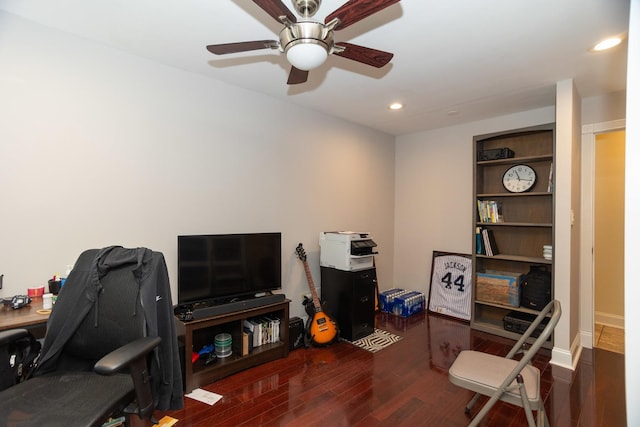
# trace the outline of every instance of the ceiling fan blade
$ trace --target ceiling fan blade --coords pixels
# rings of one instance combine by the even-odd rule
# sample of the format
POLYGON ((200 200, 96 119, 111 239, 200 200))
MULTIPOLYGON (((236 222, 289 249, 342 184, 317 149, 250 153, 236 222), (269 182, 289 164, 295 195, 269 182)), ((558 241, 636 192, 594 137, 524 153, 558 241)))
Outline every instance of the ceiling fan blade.
POLYGON ((272 40, 261 40, 259 41, 240 42, 221 44, 209 45, 206 47, 208 51, 217 55, 241 52, 271 48, 276 50, 279 46, 279 42, 272 40))
POLYGON ((304 83, 306 82, 308 77, 309 71, 305 70, 301 70, 293 66, 292 66, 287 82, 287 84, 291 85, 304 83))
POLYGON ((394 4, 401 0, 350 0, 326 17, 325 24, 327 24, 335 18, 339 18, 340 22, 335 28, 335 30, 341 30, 369 16, 394 4))
POLYGON ((333 54, 359 62, 378 68, 380 68, 387 64, 393 57, 392 53, 387 52, 365 47, 345 42, 340 42, 337 46, 346 48, 341 52, 336 52, 333 54))
POLYGON ((295 23, 297 20, 295 15, 279 0, 254 0, 252 1, 261 8, 277 21, 281 24, 280 16, 286 16, 291 22, 295 23))

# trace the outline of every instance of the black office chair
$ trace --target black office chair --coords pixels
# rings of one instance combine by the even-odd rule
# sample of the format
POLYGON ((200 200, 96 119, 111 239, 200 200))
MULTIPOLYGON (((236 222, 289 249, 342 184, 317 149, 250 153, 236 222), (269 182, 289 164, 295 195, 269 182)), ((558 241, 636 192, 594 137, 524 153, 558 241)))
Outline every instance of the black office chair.
POLYGON ((176 342, 164 342, 161 337, 175 337, 172 315, 170 294, 166 295, 168 280, 163 255, 143 248, 133 249, 111 247, 100 250, 88 250, 81 255, 58 296, 50 317, 39 363, 33 377, 0 392, 0 425, 23 426, 99 426, 109 419, 131 414, 153 421, 153 411, 158 402, 163 409, 177 409, 182 406, 182 386, 176 342), (161 282, 166 289, 158 290, 155 282, 161 282), (154 299, 165 308, 151 304, 154 299), (159 330, 172 327, 168 333, 159 330))
POLYGON ((0 391, 12 386, 30 377, 33 372, 40 352, 41 346, 40 342, 33 337, 27 329, 15 329, 11 330, 0 331, 0 391))

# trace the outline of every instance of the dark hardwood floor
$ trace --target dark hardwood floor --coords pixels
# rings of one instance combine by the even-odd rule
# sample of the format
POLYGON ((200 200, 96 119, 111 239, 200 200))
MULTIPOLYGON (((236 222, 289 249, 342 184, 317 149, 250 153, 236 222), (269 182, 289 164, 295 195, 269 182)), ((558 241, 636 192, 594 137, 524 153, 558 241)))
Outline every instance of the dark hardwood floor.
MULTIPOLYGON (((468 324, 435 315, 421 313, 406 319, 379 313, 376 326, 401 336, 402 340, 376 353, 370 353, 343 341, 326 348, 296 349, 287 358, 265 364, 225 378, 203 388, 222 395, 222 399, 212 406, 186 398, 184 410, 155 413, 158 418, 167 415, 179 419, 177 426, 464 426, 470 421, 464 413, 464 407, 472 394, 451 384, 447 377, 448 368, 460 350, 469 348, 501 355, 506 354, 513 342, 499 337, 471 330, 468 324)), ((572 371, 549 364, 550 350, 542 350, 533 360, 542 373, 542 387, 547 411, 552 426, 595 426, 612 427, 625 425, 624 374, 624 355, 597 349, 585 349, 577 369, 572 371)), ((499 403, 483 421, 482 426, 520 426, 527 424, 521 408, 499 403)))

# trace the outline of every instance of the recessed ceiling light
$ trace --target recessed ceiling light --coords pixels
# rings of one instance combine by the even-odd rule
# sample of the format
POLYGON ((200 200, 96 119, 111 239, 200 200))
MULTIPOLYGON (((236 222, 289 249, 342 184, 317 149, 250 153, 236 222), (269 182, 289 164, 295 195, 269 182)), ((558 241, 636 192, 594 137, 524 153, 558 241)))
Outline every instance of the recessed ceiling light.
POLYGON ((393 102, 387 107, 391 110, 399 110, 405 107, 404 106, 402 103, 398 102, 393 102))
POLYGON ((592 49, 594 51, 601 51, 609 49, 614 47, 620 44, 622 40, 620 37, 612 37, 603 40, 597 43, 592 49))

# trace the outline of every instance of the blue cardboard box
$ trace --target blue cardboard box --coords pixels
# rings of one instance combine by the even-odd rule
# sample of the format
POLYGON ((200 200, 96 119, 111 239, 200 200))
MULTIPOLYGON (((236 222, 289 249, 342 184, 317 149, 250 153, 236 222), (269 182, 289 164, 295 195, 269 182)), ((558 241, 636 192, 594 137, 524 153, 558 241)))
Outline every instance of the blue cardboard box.
POLYGON ((521 300, 521 290, 518 275, 501 274, 477 273, 476 282, 476 299, 480 301, 503 305, 513 307, 519 307, 521 300))
POLYGON ((380 311, 388 313, 393 313, 393 306, 395 297, 403 294, 409 292, 409 291, 399 288, 394 288, 389 290, 383 291, 379 293, 379 307, 380 311))
POLYGON ((425 306, 425 297, 424 293, 417 291, 411 291, 395 297, 393 307, 393 314, 404 317, 408 317, 424 310, 425 306))

